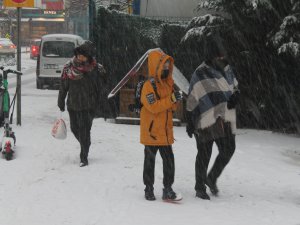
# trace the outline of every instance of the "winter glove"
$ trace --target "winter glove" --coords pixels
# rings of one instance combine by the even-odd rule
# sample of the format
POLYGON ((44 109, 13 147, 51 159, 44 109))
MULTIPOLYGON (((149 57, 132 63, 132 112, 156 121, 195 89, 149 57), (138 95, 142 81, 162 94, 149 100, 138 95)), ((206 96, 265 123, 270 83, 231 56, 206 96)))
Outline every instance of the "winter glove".
POLYGON ((227 102, 227 107, 228 109, 232 109, 235 108, 235 107, 237 104, 239 100, 240 91, 239 93, 239 91, 235 91, 230 97, 228 101, 227 102))
POLYGON ((192 113, 189 111, 187 111, 186 116, 187 122, 186 131, 189 137, 192 138, 195 128, 194 125, 192 118, 192 113))
POLYGON ((183 97, 183 96, 182 92, 178 91, 176 91, 172 93, 171 98, 172 102, 174 102, 174 103, 178 101, 181 101, 183 97))
POLYGON ((65 111, 65 106, 59 106, 60 111, 63 112, 65 111))
POLYGON ((186 130, 187 133, 190 138, 192 138, 194 133, 194 129, 195 129, 193 124, 191 123, 187 123, 186 130))

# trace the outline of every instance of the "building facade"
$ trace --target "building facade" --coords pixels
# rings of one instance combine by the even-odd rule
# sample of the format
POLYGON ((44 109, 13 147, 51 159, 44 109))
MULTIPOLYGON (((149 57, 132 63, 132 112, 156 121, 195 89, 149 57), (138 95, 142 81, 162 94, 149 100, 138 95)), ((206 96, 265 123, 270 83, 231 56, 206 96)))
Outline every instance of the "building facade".
POLYGON ((94 1, 90 0, 65 0, 65 10, 66 32, 68 33, 75 34, 80 36, 85 39, 89 39, 90 35, 90 24, 92 21, 92 16, 94 1))
MULTIPOLYGON (((63 33, 65 29, 65 16, 63 0, 35 0, 35 8, 21 8, 21 41, 22 45, 28 45, 32 39, 36 39, 41 38, 44 34, 59 33, 63 33)), ((17 33, 17 16, 16 9, 12 8, 4 8, 1 0, 0 1, 0 19, 1 23, 0 28, 0 37, 9 36, 15 44, 16 43, 17 33)))

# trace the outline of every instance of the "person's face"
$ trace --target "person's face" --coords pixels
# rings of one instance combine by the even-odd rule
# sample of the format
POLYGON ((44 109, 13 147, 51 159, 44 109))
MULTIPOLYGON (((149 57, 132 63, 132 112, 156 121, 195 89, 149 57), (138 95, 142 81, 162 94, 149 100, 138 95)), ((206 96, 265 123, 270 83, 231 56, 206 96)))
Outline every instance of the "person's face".
POLYGON ((79 55, 81 54, 77 55, 77 59, 82 63, 83 63, 87 62, 88 58, 83 55, 79 55))
POLYGON ((169 62, 166 62, 163 66, 161 77, 162 79, 166 79, 167 78, 169 74, 169 70, 170 64, 169 62))
POLYGON ((228 61, 226 57, 225 56, 222 56, 214 58, 213 62, 216 66, 217 68, 222 70, 228 65, 228 61))

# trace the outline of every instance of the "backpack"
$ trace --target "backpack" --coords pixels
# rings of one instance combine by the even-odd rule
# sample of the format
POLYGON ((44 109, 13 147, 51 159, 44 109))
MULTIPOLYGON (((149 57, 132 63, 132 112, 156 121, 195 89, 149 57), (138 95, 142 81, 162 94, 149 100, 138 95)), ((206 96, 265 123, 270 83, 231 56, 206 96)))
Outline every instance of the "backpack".
MULTIPOLYGON (((135 90, 135 102, 134 104, 130 104, 128 107, 131 112, 135 112, 138 115, 140 115, 140 112, 143 105, 142 106, 141 100, 141 96, 142 90, 144 83, 148 80, 142 79, 137 84, 135 90)), ((160 96, 158 95, 157 88, 155 81, 155 78, 151 77, 149 80, 153 88, 157 99, 160 99, 160 96)))

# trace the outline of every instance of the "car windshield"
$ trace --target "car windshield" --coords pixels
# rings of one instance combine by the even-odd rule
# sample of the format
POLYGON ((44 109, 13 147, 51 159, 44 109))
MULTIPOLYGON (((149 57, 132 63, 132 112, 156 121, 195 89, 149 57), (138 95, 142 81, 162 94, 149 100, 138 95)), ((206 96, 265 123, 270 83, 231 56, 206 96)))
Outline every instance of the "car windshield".
POLYGON ((43 44, 43 55, 44 57, 63 58, 70 58, 73 56, 74 52, 75 45, 73 42, 61 41, 48 41, 43 44))
POLYGON ((12 42, 8 40, 0 40, 0 44, 3 45, 12 45, 12 42))

